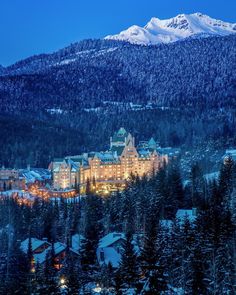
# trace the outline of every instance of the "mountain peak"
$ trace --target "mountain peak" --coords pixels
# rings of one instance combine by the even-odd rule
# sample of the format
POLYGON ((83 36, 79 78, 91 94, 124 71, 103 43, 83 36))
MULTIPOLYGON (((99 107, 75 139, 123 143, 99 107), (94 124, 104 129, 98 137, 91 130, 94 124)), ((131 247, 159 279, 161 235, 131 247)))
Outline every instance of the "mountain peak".
POLYGON ((210 36, 214 35, 223 36, 231 34, 236 33, 236 24, 229 23, 214 19, 210 17, 199 12, 191 14, 180 14, 175 17, 168 19, 162 20, 156 17, 152 17, 148 23, 143 27, 138 26, 134 25, 127 29, 116 35, 110 35, 104 38, 107 39, 120 40, 127 41, 132 43, 148 45, 152 44, 167 43, 174 42, 185 38, 192 37, 200 37, 210 36))

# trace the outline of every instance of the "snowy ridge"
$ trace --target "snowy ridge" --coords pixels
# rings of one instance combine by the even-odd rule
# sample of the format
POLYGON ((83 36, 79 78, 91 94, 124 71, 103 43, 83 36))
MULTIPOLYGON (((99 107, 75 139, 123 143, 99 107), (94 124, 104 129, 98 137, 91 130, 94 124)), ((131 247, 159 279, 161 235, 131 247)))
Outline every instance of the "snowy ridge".
POLYGON ((219 20, 214 19, 206 15, 199 13, 195 13, 193 14, 180 14, 173 18, 162 20, 154 17, 143 27, 138 26, 134 25, 118 34, 105 37, 107 39, 127 41, 134 44, 153 45, 161 43, 167 43, 174 42, 190 37, 206 37, 214 35, 223 36, 231 34, 236 33, 236 23, 230 23, 219 20))

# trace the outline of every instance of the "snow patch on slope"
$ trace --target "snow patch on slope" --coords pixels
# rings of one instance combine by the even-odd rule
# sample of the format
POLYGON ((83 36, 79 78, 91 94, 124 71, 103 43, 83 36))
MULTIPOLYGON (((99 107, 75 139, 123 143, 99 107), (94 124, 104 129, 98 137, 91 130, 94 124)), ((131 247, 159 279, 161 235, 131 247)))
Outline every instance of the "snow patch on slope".
POLYGON ((91 55, 91 59, 92 58, 107 54, 114 51, 118 49, 118 47, 111 47, 113 48, 102 49, 98 51, 95 50, 97 49, 87 50, 86 50, 78 52, 74 55, 72 57, 61 60, 61 61, 54 64, 52 65, 54 66, 63 65, 67 65, 75 62, 81 57, 87 56, 91 55))

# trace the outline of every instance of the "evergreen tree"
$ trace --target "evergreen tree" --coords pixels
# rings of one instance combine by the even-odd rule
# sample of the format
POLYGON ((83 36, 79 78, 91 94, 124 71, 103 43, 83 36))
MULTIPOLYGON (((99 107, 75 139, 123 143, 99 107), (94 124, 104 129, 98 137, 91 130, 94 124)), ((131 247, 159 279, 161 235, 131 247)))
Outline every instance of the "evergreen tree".
POLYGON ((58 294, 59 292, 59 280, 57 276, 55 266, 56 268, 56 259, 55 254, 54 243, 52 243, 51 250, 47 252, 45 261, 44 274, 45 281, 44 282, 44 287, 42 290, 41 289, 42 295, 44 291, 45 293, 52 292, 48 294, 58 294))
POLYGON ((192 202, 192 206, 195 207, 201 208, 201 207, 205 206, 205 200, 204 196, 205 188, 204 190, 205 184, 203 176, 202 171, 199 165, 197 163, 192 166, 190 174, 191 195, 192 202))
POLYGON ((101 269, 100 274, 99 285, 106 289, 113 288, 115 286, 114 277, 114 273, 113 268, 111 263, 109 261, 108 265, 104 264, 101 269))
POLYGON ((103 206, 101 198, 97 196, 91 194, 87 196, 85 202, 85 214, 86 212, 85 220, 86 224, 85 225, 85 238, 82 243, 82 246, 80 252, 81 267, 83 272, 83 277, 85 281, 95 276, 97 271, 97 259, 96 252, 99 240, 99 236, 101 231, 101 219, 103 215, 103 206))
POLYGON ((119 269, 118 269, 115 274, 115 279, 114 277, 115 284, 114 288, 115 290, 115 294, 118 295, 122 295, 123 293, 122 291, 123 279, 122 275, 119 269))
POLYGON ((128 232, 134 233, 135 231, 135 218, 136 214, 135 209, 135 195, 135 191, 134 193, 135 188, 130 188, 123 192, 122 195, 122 200, 121 217, 123 221, 123 231, 127 233, 128 232))
POLYGON ((169 181, 168 180, 169 188, 169 206, 171 206, 173 217, 177 210, 177 209, 185 207, 184 206, 184 194, 181 177, 179 169, 176 163, 174 163, 171 167, 168 177, 169 181))
POLYGON ((157 244, 157 221, 154 213, 152 211, 147 221, 147 231, 145 237, 144 246, 142 250, 140 259, 141 267, 143 274, 145 278, 145 283, 141 294, 160 294, 167 289, 167 284, 164 271, 165 272, 163 260, 163 249, 161 246, 161 241, 159 241, 159 247, 157 244))
POLYGON ((27 251, 28 267, 30 273, 33 269, 34 265, 34 260, 32 246, 31 234, 28 239, 28 247, 27 251))
POLYGON ((219 186, 220 192, 222 195, 224 203, 225 206, 230 207, 231 194, 233 190, 234 170, 234 163, 231 157, 228 157, 225 159, 220 171, 219 182, 219 186))
POLYGON ((144 244, 143 248, 141 252, 140 263, 141 261, 141 268, 144 275, 148 273, 149 271, 150 270, 155 268, 157 256, 157 244, 156 246, 157 240, 157 220, 158 220, 155 215, 155 212, 151 211, 147 217, 146 222, 146 232, 144 238, 144 244))
POLYGON ((63 264, 63 268, 62 273, 64 276, 66 281, 67 289, 67 294, 72 295, 77 295, 80 287, 80 282, 79 278, 80 272, 80 267, 78 257, 77 259, 76 254, 73 254, 70 250, 68 246, 66 252, 66 257, 63 264))
POLYGON ((137 258, 132 241, 133 237, 131 233, 129 231, 126 235, 126 238, 124 243, 120 266, 120 274, 122 278, 123 286, 127 288, 135 288, 138 281, 139 275, 139 269, 138 265, 137 258))
POLYGON ((14 240, 12 247, 9 253, 8 262, 5 269, 4 270, 5 275, 2 277, 3 281, 2 295, 3 294, 9 295, 14 294, 26 294, 28 295, 30 290, 29 285, 30 274, 29 272, 27 256, 24 254, 20 248, 20 246, 19 242, 14 240))
POLYGON ((207 294, 207 288, 205 280, 203 257, 200 246, 197 246, 194 250, 193 254, 189 257, 191 257, 191 272, 187 282, 187 289, 189 294, 198 295, 202 295, 207 294))
MULTIPOLYGON (((168 215, 172 212, 169 209, 169 203, 168 205, 169 198, 168 177, 167 169, 167 165, 165 163, 156 174, 154 178, 154 192, 156 197, 155 200, 155 204, 149 203, 149 210, 151 208, 160 213, 160 216, 162 219, 171 217, 168 215)), ((149 214, 149 213, 150 212, 146 213, 149 214)))

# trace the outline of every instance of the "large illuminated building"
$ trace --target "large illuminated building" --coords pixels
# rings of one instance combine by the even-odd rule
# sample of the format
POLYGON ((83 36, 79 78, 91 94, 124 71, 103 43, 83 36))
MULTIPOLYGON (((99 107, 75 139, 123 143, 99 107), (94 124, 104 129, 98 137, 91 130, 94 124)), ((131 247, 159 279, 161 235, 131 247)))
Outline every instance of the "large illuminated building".
POLYGON ((179 150, 169 148, 161 149, 152 137, 149 141, 142 141, 136 147, 134 137, 123 128, 120 128, 110 139, 110 146, 108 150, 104 152, 93 152, 87 153, 77 156, 69 156, 62 159, 55 159, 50 166, 53 176, 53 185, 55 189, 80 188, 80 192, 84 192, 89 179, 92 189, 98 193, 106 193, 124 188, 127 181, 131 175, 137 175, 141 177, 145 175, 149 177, 162 166, 169 161, 169 158, 178 154, 179 150))

